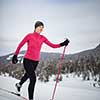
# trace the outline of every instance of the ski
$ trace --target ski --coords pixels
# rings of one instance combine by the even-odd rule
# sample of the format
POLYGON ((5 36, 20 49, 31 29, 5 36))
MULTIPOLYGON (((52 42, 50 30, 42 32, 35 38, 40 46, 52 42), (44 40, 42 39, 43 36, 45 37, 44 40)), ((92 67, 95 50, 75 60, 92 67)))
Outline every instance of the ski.
POLYGON ((7 92, 20 97, 25 100, 29 100, 23 96, 20 95, 20 93, 18 93, 11 91, 8 90, 3 88, 0 88, 0 90, 7 92))

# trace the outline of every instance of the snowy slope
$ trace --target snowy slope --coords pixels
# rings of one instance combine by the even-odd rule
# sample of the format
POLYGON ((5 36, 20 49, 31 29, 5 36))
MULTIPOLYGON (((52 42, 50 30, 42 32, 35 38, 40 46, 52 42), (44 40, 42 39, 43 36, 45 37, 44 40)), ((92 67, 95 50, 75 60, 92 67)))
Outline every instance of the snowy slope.
MULTIPOLYGON (((90 82, 86 82, 79 80, 81 79, 75 78, 66 78, 64 77, 63 81, 59 83, 56 91, 55 98, 54 100, 100 100, 100 88, 95 88, 90 85, 90 82)), ((50 100, 52 95, 53 90, 55 82, 52 81, 52 77, 50 81, 51 82, 45 83, 38 81, 37 80, 35 91, 35 100, 50 100)), ((7 89, 12 91, 16 91, 14 84, 17 82, 18 82, 20 81, 10 77, 6 77, 0 76, 0 88, 2 88, 7 89)), ((0 100, 22 100, 18 97, 7 93, 2 93, 2 91, 0 91, 0 100), (5 97, 8 98, 8 97, 11 99, 5 99, 5 97)), ((21 93, 22 95, 28 98, 28 96, 27 89, 29 81, 28 83, 28 81, 24 84, 23 85, 21 93)))

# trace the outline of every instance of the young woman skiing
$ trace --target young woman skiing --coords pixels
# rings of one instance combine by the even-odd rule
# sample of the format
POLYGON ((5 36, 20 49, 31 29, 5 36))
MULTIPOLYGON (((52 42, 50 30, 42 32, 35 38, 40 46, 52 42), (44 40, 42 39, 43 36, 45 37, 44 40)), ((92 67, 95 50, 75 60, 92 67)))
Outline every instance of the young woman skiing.
POLYGON ((27 50, 24 56, 23 63, 24 68, 26 72, 22 78, 21 79, 19 83, 16 83, 17 90, 20 92, 20 89, 23 83, 24 83, 29 77, 30 81, 28 88, 28 92, 29 100, 33 100, 34 95, 34 91, 36 80, 36 78, 35 71, 40 59, 40 52, 42 44, 44 43, 53 48, 58 48, 63 46, 67 46, 69 42, 69 40, 67 39, 63 42, 59 44, 54 44, 49 41, 45 36, 39 34, 43 31, 44 25, 41 21, 37 21, 35 24, 35 25, 34 29, 35 28, 33 33, 30 33, 27 35, 25 37, 20 43, 17 48, 12 59, 12 63, 15 64, 16 64, 18 60, 17 57, 18 54, 22 46, 26 43, 27 43, 27 50))

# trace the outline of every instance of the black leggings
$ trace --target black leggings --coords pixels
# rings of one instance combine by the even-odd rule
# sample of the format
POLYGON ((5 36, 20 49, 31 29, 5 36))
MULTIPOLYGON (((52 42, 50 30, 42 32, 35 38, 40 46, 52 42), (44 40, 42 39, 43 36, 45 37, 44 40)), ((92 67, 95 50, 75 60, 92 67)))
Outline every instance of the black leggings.
POLYGON ((39 61, 35 61, 24 58, 23 64, 26 72, 22 78, 19 84, 22 85, 29 77, 30 81, 28 88, 28 91, 29 99, 33 99, 34 89, 36 81, 36 79, 35 70, 37 66, 39 61))

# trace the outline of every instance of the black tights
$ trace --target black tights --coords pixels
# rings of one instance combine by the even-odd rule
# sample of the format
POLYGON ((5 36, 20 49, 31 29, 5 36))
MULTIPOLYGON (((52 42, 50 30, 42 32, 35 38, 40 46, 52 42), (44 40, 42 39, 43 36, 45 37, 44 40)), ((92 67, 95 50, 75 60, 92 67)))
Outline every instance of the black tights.
POLYGON ((26 72, 22 78, 19 84, 22 85, 29 77, 30 81, 28 88, 28 91, 29 99, 33 99, 34 90, 35 86, 36 80, 35 70, 38 64, 38 61, 35 61, 24 58, 23 64, 26 72))

